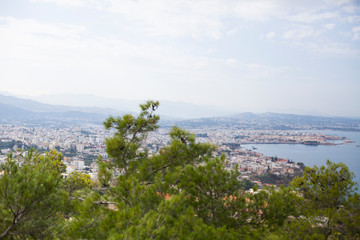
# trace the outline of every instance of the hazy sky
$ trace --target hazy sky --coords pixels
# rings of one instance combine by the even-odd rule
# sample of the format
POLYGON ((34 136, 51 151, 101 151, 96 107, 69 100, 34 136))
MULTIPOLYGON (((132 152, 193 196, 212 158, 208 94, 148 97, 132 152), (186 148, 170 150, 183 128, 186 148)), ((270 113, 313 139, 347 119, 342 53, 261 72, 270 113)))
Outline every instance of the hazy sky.
POLYGON ((270 111, 298 113, 316 113, 347 116, 360 116, 360 1, 344 0, 141 0, 0 0, 0 90, 16 94, 29 95, 72 93, 83 93, 115 98, 168 100, 228 107, 241 111, 261 112, 270 111))

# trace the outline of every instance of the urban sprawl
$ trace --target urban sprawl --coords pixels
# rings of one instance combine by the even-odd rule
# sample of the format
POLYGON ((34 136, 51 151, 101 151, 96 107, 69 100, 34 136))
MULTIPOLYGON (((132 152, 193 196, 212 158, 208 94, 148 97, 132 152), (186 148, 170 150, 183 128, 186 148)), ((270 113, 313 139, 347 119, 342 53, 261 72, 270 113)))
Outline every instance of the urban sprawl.
MULTIPOLYGON (((226 167, 230 169, 237 167, 241 174, 241 178, 245 179, 249 179, 261 186, 264 184, 259 178, 253 178, 264 174, 270 174, 278 176, 292 177, 297 174, 301 174, 302 169, 302 165, 287 159, 282 159, 275 156, 265 156, 261 153, 257 153, 255 148, 250 144, 307 144, 314 145, 325 144, 329 145, 346 143, 351 140, 342 137, 326 135, 321 133, 287 130, 241 130, 234 128, 202 127, 204 128, 190 129, 189 131, 195 134, 198 142, 207 142, 217 145, 216 155, 226 154, 227 160, 226 167)), ((51 127, 40 127, 18 126, 8 124, 0 125, 0 163, 4 161, 8 154, 19 149, 28 149, 32 146, 40 151, 45 151, 51 149, 56 149, 63 153, 64 157, 64 162, 67 167, 66 174, 76 171, 84 172, 90 175, 92 179, 96 180, 98 171, 96 159, 100 156, 105 159, 108 157, 105 149, 105 139, 113 135, 115 132, 105 130, 102 126, 95 125, 86 127, 65 127, 61 128, 51 127)), ((170 141, 169 134, 170 128, 161 128, 150 134, 142 146, 149 148, 149 154, 155 154, 170 141)))

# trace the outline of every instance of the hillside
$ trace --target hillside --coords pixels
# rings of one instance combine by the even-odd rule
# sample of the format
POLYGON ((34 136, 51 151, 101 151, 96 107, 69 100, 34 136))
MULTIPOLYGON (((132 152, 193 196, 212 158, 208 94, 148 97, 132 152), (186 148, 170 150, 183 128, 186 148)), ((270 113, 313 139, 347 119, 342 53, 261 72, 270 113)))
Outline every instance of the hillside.
MULTIPOLYGON (((170 127, 174 125, 189 128, 214 127, 235 127, 241 129, 258 129, 281 130, 292 130, 313 129, 324 130, 328 129, 335 130, 360 131, 360 119, 347 118, 341 117, 330 117, 303 115, 274 113, 268 113, 256 114, 249 112, 222 116, 226 112, 206 107, 184 103, 170 102, 166 101, 160 103, 159 113, 162 117, 159 125, 165 127, 170 127), (198 118, 198 116, 209 116, 212 111, 213 117, 208 117, 198 118), (189 118, 183 118, 186 116, 193 116, 189 118)), ((1 112, 0 115, 0 122, 5 123, 10 123, 13 121, 21 122, 29 124, 33 123, 40 124, 43 122, 47 124, 81 124, 85 123, 100 124, 110 115, 117 116, 127 113, 133 113, 136 109, 126 110, 112 108, 121 105, 115 105, 121 103, 114 100, 112 105, 102 107, 68 106, 47 104, 32 100, 10 96, 0 95, 1 112)), ((99 106, 106 103, 103 101, 99 106)), ((124 109, 130 109, 125 106, 124 109)), ((108 101, 109 105, 112 102, 108 101)))

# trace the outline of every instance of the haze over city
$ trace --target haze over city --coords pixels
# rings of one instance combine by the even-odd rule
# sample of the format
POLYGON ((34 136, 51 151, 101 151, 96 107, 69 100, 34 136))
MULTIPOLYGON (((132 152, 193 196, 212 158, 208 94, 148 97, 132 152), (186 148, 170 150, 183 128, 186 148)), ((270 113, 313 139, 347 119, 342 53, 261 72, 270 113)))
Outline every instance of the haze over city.
MULTIPOLYGON (((158 0, 154 1, 76 0, 0 0, 0 91, 19 96, 37 97, 41 95, 88 94, 102 97, 134 100, 155 99, 211 106, 239 112, 275 112, 360 117, 360 15, 360 1, 344 0, 315 0, 295 1, 275 0, 253 1, 249 0, 173 1, 158 0)), ((60 97, 57 104, 64 104, 60 97)))

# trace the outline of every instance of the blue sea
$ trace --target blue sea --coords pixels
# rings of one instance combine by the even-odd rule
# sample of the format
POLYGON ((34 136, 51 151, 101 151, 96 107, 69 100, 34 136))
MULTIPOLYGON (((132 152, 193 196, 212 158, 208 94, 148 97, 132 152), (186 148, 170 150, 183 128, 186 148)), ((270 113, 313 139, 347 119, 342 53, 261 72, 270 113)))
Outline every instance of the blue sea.
POLYGON ((346 137, 355 142, 349 143, 334 146, 328 145, 322 145, 314 146, 298 144, 259 144, 243 145, 241 146, 250 150, 252 146, 258 149, 254 150, 254 151, 262 153, 266 156, 275 156, 292 160, 296 162, 303 162, 307 166, 311 167, 315 165, 320 166, 326 164, 326 160, 328 159, 333 162, 340 162, 345 163, 348 167, 355 175, 354 181, 358 182, 358 188, 360 188, 360 146, 360 136, 360 132, 329 131, 308 131, 311 132, 318 132, 330 135, 346 137))

